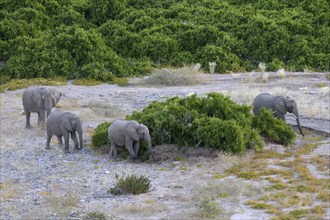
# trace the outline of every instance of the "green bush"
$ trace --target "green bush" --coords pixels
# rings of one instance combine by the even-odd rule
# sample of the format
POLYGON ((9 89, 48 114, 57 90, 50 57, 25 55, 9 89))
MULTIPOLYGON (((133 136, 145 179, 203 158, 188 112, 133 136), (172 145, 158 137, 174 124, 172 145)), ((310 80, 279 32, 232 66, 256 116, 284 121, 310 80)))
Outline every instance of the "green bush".
POLYGON ((188 97, 182 98, 177 97, 169 99, 165 102, 153 102, 141 112, 135 112, 127 118, 131 120, 135 120, 146 125, 149 129, 153 145, 168 144, 175 144, 188 147, 199 145, 203 147, 210 147, 219 149, 227 152, 238 153, 244 152, 246 148, 252 148, 256 150, 261 150, 263 146, 260 136, 251 126, 253 117, 250 106, 236 104, 227 97, 219 93, 210 93, 205 97, 198 97, 194 95, 188 97))
POLYGON ((265 138, 276 143, 282 144, 286 146, 292 143, 296 136, 293 130, 286 123, 286 122, 280 119, 274 118, 272 111, 268 109, 262 108, 261 108, 258 114, 258 115, 253 118, 253 127, 257 129, 265 138))
POLYGON ((100 124, 99 124, 95 130, 94 134, 92 136, 92 146, 96 149, 100 149, 103 151, 109 152, 110 148, 110 141, 108 137, 108 129, 111 124, 111 122, 104 122, 100 124))
POLYGON ((144 175, 138 176, 134 174, 133 174, 125 177, 118 178, 118 176, 116 176, 117 181, 115 186, 109 189, 110 193, 115 195, 126 194, 131 194, 135 195, 148 192, 151 186, 150 181, 147 177, 143 176, 144 175))

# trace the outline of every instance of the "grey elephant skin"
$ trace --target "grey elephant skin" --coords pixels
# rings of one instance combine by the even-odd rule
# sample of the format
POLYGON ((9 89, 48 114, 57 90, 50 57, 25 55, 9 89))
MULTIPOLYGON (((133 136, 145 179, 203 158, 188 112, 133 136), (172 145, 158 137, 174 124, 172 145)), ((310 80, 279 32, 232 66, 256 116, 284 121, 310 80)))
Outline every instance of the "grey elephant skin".
POLYGON ((286 112, 293 113, 296 117, 297 124, 300 132, 304 137, 300 124, 300 120, 297 105, 295 100, 289 97, 281 96, 274 96, 268 93, 262 93, 257 96, 256 97, 253 102, 253 111, 254 115, 257 115, 262 107, 267 108, 273 110, 274 114, 274 118, 275 117, 285 120, 285 116, 286 112))
POLYGON ((80 150, 83 148, 82 127, 82 123, 78 116, 75 114, 68 112, 63 112, 59 110, 54 110, 49 116, 46 123, 47 136, 46 149, 50 149, 50 142, 53 135, 56 135, 58 139, 59 144, 63 146, 62 137, 63 135, 64 137, 65 144, 64 151, 66 152, 70 152, 69 149, 69 135, 71 135, 71 139, 73 140, 74 144, 74 150, 80 150), (79 142, 78 144, 77 133, 79 136, 79 142), (80 142, 80 148, 78 147, 80 142))
POLYGON ((61 93, 55 89, 54 88, 36 87, 30 87, 25 90, 23 94, 22 101, 23 106, 26 117, 26 123, 25 128, 31 128, 30 121, 30 115, 33 111, 38 113, 38 125, 44 127, 45 123, 46 114, 47 114, 47 118, 51 112, 52 108, 57 104, 61 97, 61 93))
POLYGON ((148 149, 151 159, 155 160, 152 152, 151 140, 147 126, 140 124, 135 121, 131 121, 127 120, 118 119, 114 121, 111 124, 108 129, 108 133, 111 145, 111 148, 109 154, 110 158, 117 159, 118 152, 117 151, 117 147, 125 146, 125 148, 129 151, 130 155, 127 159, 137 159, 138 157, 139 148, 140 140, 146 140, 148 149))

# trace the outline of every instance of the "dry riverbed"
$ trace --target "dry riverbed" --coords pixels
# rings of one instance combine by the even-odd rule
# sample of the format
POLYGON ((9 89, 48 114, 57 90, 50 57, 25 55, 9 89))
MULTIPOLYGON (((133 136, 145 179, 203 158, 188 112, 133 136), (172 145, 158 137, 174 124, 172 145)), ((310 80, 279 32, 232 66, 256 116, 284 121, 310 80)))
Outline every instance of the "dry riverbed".
POLYGON ((24 129, 25 118, 21 101, 24 89, 0 94, 1 101, 0 130, 1 145, 0 152, 0 219, 80 219, 90 212, 104 213, 109 219, 200 219, 208 218, 223 219, 269 219, 275 216, 293 213, 292 216, 302 210, 300 217, 330 218, 329 199, 329 187, 306 190, 300 199, 307 197, 305 203, 295 203, 285 204, 271 198, 273 191, 267 190, 274 180, 284 176, 274 174, 267 179, 261 175, 256 178, 237 177, 237 172, 228 173, 224 171, 243 162, 255 173, 268 169, 291 169, 296 171, 289 181, 282 183, 288 187, 276 193, 284 191, 302 176, 298 168, 287 162, 294 161, 306 169, 304 175, 309 172, 315 180, 329 180, 329 162, 316 163, 322 159, 330 160, 329 82, 326 78, 326 73, 287 73, 285 77, 269 72, 267 82, 260 82, 261 73, 224 74, 202 75, 203 81, 200 85, 168 87, 150 86, 140 86, 134 83, 126 87, 104 84, 96 86, 76 86, 71 84, 55 87, 66 95, 56 106, 64 111, 70 111, 79 115, 83 121, 85 148, 77 153, 64 154, 57 144, 56 138, 52 139, 51 150, 45 150, 46 135, 44 130, 37 127, 37 114, 32 114, 31 120, 32 130, 24 129), (285 120, 295 128, 297 136, 294 144, 288 148, 278 145, 268 143, 265 148, 268 154, 256 161, 255 152, 248 152, 242 156, 233 156, 217 152, 215 157, 200 156, 196 153, 182 160, 175 161, 171 160, 158 163, 134 163, 126 161, 113 162, 105 155, 97 153, 90 147, 92 131, 99 123, 112 120, 142 109, 154 100, 162 101, 169 97, 178 96, 182 97, 192 93, 202 95, 209 92, 223 92, 239 103, 251 104, 254 97, 261 92, 268 92, 274 94, 288 95, 296 100, 301 116, 301 123, 306 134, 303 138, 297 130, 293 116, 287 115, 285 120), (116 183, 116 175, 121 176, 127 174, 145 175, 151 180, 151 188, 148 193, 137 195, 127 195, 115 196, 106 191, 116 183), (253 208, 254 203, 261 202, 274 204, 274 208, 258 206, 253 208), (274 158, 269 157, 269 152, 285 153, 290 152, 288 156, 283 158, 274 153, 274 158), (250 165, 255 161, 260 167, 250 165), (320 197, 321 189, 325 197, 320 197), (301 150, 305 147, 311 150, 301 150), (264 194, 265 200, 260 199, 264 194))

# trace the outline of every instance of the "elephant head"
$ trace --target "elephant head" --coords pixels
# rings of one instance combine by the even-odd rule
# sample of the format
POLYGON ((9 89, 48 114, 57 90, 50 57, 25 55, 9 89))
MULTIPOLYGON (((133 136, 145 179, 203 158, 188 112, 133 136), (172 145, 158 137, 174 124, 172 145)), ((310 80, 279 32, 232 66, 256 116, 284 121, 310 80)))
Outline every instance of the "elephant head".
POLYGON ((44 88, 40 88, 39 90, 35 90, 33 94, 33 99, 35 103, 38 108, 46 111, 47 113, 47 118, 51 112, 51 110, 53 106, 53 97, 51 93, 44 88))
POLYGON ((78 116, 74 114, 69 113, 68 112, 67 117, 62 118, 63 126, 67 131, 72 132, 77 132, 79 136, 79 140, 80 148, 81 150, 83 147, 83 142, 82 133, 83 135, 82 128, 82 124, 78 116))
POLYGON ((58 103, 60 99, 63 95, 62 93, 57 90, 53 88, 48 88, 49 93, 50 92, 52 99, 52 106, 55 107, 57 103, 58 103))
POLYGON ((147 143, 148 151, 150 155, 150 156, 154 161, 154 157, 152 153, 152 147, 151 140, 148 127, 142 124, 132 123, 127 127, 127 130, 132 139, 136 140, 134 141, 138 141, 141 139, 145 140, 147 143))
POLYGON ((300 132, 302 135, 303 136, 304 136, 300 124, 300 120, 297 105, 295 100, 289 97, 281 97, 281 99, 278 99, 277 104, 276 102, 276 107, 280 112, 284 112, 285 115, 285 112, 293 113, 295 115, 297 124, 300 132))

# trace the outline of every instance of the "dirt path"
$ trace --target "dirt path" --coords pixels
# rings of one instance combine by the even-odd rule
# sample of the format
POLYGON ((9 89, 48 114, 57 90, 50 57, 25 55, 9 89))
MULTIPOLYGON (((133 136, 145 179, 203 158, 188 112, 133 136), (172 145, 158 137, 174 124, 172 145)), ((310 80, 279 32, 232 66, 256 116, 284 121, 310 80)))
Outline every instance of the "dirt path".
MULTIPOLYGON (((260 210, 253 210, 244 205, 244 201, 259 194, 261 182, 252 186, 250 182, 232 177, 221 179, 214 176, 221 174, 233 164, 233 159, 222 155, 216 158, 195 157, 185 161, 165 162, 159 164, 119 162, 110 162, 106 155, 98 155, 89 147, 90 141, 89 129, 96 127, 98 123, 111 120, 142 109, 154 100, 164 100, 169 97, 178 96, 182 97, 192 93, 200 95, 210 92, 222 92, 231 96, 233 100, 241 103, 250 104, 257 93, 266 91, 278 94, 285 92, 296 99, 302 115, 301 123, 303 127, 330 133, 329 108, 329 83, 323 73, 288 73, 286 78, 278 78, 275 73, 270 73, 270 80, 266 83, 255 82, 248 73, 237 75, 223 75, 217 74, 204 76, 206 84, 193 86, 161 87, 146 87, 134 86, 122 87, 104 84, 92 87, 68 85, 56 87, 67 96, 59 101, 60 110, 74 112, 80 116, 84 123, 84 138, 86 147, 80 152, 66 155, 58 146, 54 137, 51 143, 52 150, 45 150, 45 131, 36 127, 37 115, 32 113, 31 122, 32 130, 24 129, 25 119, 21 102, 23 90, 11 91, 0 94, 1 102, 0 158, 1 168, 0 185, 1 219, 60 219, 81 217, 90 212, 95 211, 104 213, 108 216, 118 219, 180 219, 201 218, 199 207, 202 197, 216 189, 219 192, 232 192, 234 196, 222 205, 222 217, 236 219, 243 217, 253 219, 263 219, 272 216, 260 210), (116 183, 115 175, 130 174, 145 175, 151 180, 152 186, 150 192, 135 196, 112 196, 106 191, 116 183), (319 86, 325 84, 327 89, 319 86)), ((287 122, 295 125, 293 116, 287 115, 287 122)))

